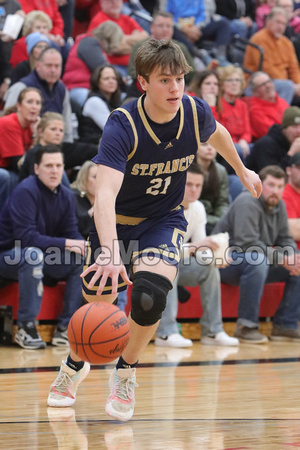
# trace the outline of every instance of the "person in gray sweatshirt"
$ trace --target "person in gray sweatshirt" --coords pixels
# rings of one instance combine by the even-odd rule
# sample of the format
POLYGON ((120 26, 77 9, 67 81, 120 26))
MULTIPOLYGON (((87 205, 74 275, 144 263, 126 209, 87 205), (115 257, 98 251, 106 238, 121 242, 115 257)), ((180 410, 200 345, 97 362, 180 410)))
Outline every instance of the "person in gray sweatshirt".
POLYGON ((234 335, 242 342, 257 344, 268 342, 268 338, 258 332, 259 316, 259 307, 264 285, 273 282, 285 282, 285 287, 282 299, 273 319, 273 328, 269 339, 279 341, 300 341, 299 321, 300 317, 300 254, 297 250, 297 245, 289 233, 288 220, 285 205, 282 199, 286 179, 284 170, 277 166, 271 165, 264 168, 259 173, 262 183, 262 195, 258 200, 253 198, 246 192, 241 193, 231 205, 228 211, 213 229, 213 233, 228 232, 230 236, 228 256, 233 259, 226 268, 220 269, 221 281, 226 284, 240 286, 240 292, 237 326, 234 335))

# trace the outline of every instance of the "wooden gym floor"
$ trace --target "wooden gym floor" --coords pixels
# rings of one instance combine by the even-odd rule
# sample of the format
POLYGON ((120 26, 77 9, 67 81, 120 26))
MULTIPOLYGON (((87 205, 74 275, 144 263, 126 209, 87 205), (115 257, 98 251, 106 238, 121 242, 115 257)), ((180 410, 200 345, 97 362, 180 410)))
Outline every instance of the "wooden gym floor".
POLYGON ((108 395, 108 379, 112 365, 93 367, 89 375, 78 390, 77 400, 73 408, 47 408, 46 403, 49 386, 56 376, 61 360, 69 353, 64 349, 48 346, 46 350, 30 351, 15 347, 0 347, 0 449, 43 449, 80 450, 91 449, 184 450, 188 449, 207 450, 259 449, 282 450, 300 447, 300 345, 295 343, 270 343, 266 345, 242 345, 238 348, 202 346, 197 339, 191 349, 176 349, 157 347, 150 343, 140 362, 137 372, 136 407, 132 421, 122 423, 114 420, 105 413, 105 402, 108 395))

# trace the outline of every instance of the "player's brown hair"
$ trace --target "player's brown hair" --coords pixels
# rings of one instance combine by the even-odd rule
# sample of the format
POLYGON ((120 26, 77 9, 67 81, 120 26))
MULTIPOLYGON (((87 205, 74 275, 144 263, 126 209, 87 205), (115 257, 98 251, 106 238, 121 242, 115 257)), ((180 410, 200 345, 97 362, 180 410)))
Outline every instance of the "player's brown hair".
POLYGON ((182 51, 178 45, 172 41, 151 39, 146 39, 137 51, 135 58, 136 73, 141 76, 147 81, 149 80, 149 76, 157 66, 163 70, 169 66, 172 75, 182 74, 184 75, 188 73, 192 70, 192 67, 188 64, 182 51))

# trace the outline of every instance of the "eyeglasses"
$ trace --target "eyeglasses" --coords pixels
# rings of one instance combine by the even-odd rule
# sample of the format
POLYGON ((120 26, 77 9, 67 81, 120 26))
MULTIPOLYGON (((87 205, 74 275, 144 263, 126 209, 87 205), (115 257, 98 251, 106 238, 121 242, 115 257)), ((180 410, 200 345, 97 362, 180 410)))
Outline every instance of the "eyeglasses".
POLYGON ((255 90, 260 88, 261 87, 265 86, 269 83, 273 83, 273 81, 270 77, 269 79, 265 81, 262 83, 255 85, 254 88, 255 90))
POLYGON ((242 81, 241 79, 237 78, 229 78, 225 80, 225 82, 234 83, 241 83, 242 81))

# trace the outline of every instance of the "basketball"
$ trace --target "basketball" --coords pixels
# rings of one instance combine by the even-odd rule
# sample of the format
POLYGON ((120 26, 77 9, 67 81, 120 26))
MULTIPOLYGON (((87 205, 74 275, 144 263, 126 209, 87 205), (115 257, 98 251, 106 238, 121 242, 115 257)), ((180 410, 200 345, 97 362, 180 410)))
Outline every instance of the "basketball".
POLYGON ((129 323, 125 314, 115 305, 104 302, 96 302, 86 304, 77 310, 70 320, 68 327, 68 338, 71 350, 76 353, 79 358, 92 364, 105 364, 114 360, 120 356, 128 344, 130 333, 129 323))

